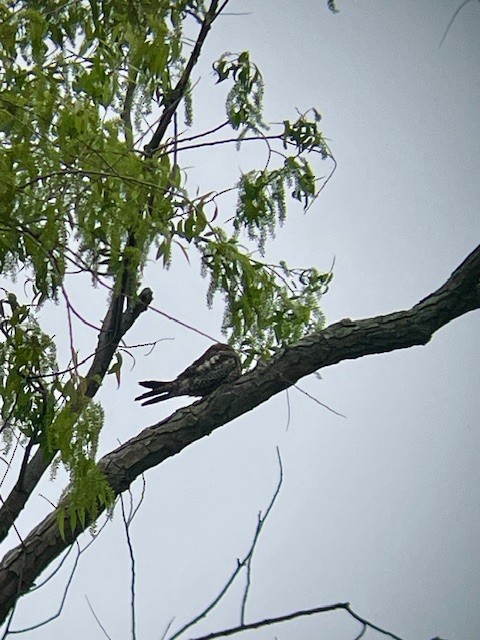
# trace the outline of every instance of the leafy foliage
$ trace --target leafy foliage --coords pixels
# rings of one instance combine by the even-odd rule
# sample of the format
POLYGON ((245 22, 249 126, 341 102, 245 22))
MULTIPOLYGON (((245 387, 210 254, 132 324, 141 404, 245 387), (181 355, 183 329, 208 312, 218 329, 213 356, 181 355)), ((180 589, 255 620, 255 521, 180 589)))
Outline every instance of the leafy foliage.
POLYGON ((74 375, 65 382, 57 375, 56 350, 53 339, 41 330, 37 320, 26 305, 20 305, 14 294, 10 293, 5 299, 0 301, 1 331, 3 340, 0 344, 0 395, 2 399, 1 412, 4 449, 8 453, 17 430, 24 441, 43 446, 46 451, 59 452, 62 462, 71 475, 75 497, 72 503, 79 507, 83 516, 96 505, 96 495, 102 495, 107 502, 112 499, 111 493, 103 478, 98 474, 95 464, 99 436, 103 421, 103 412, 100 406, 84 396, 84 383, 74 375), (93 482, 96 486, 96 492, 88 493, 93 482))
POLYGON ((215 292, 223 293, 226 305, 223 326, 224 332, 230 334, 232 342, 246 354, 246 366, 257 357, 266 357, 279 346, 296 341, 306 333, 321 329, 324 324, 324 317, 319 305, 320 296, 326 292, 332 277, 331 273, 320 273, 315 269, 289 269, 285 262, 277 266, 265 264, 255 260, 241 247, 235 238, 228 238, 221 229, 215 229, 216 239, 203 246, 203 274, 210 273, 210 284, 207 299, 211 306, 215 292))
POLYGON ((273 134, 262 113, 263 77, 247 51, 223 54, 213 65, 218 83, 231 82, 226 101, 227 123, 239 144, 260 139, 269 144, 270 160, 265 167, 248 171, 239 178, 237 211, 233 218, 222 223, 221 201, 213 191, 192 197, 187 190, 179 153, 183 140, 196 140, 202 133, 187 138, 177 133, 176 109, 183 102, 187 127, 193 126, 191 73, 218 12, 219 1, 187 0, 140 0, 134 3, 112 0, 66 3, 32 0, 10 3, 0 0, 0 270, 13 281, 21 275, 32 294, 25 305, 6 292, 1 309, 0 374, 4 439, 7 445, 17 433, 27 448, 26 460, 33 445, 42 447, 53 456, 57 451, 73 482, 65 512, 73 527, 114 498, 94 465, 103 412, 91 399, 107 372, 114 373, 120 383, 122 360, 113 352, 93 373, 81 376, 73 343, 70 374, 64 377, 57 372, 54 338, 42 332, 36 311, 40 305, 64 298, 71 313, 66 289, 77 274, 89 274, 94 284, 102 283, 112 291, 112 300, 104 321, 113 320, 108 331, 101 329, 95 364, 103 359, 105 335, 118 347, 122 313, 135 305, 146 260, 152 256, 168 267, 172 260, 172 246, 179 246, 186 256, 191 248, 200 252, 203 274, 209 276, 208 303, 217 292, 225 299, 224 331, 245 356, 247 364, 323 325, 319 302, 333 276, 313 268, 290 269, 284 262, 275 266, 255 259, 256 252, 265 255, 267 240, 286 219, 288 194, 307 209, 319 193, 312 160, 332 158, 319 127, 320 117, 316 110, 284 123, 278 132, 273 134), (199 29, 193 47, 184 34, 187 23, 199 29))
POLYGON ((167 156, 146 163, 131 147, 132 138, 131 123, 125 115, 125 94, 135 85, 136 120, 139 124, 152 110, 152 101, 161 102, 172 90, 172 85, 182 68, 181 49, 181 19, 189 3, 150 2, 124 3, 111 2, 90 2, 90 12, 80 3, 67 3, 59 8, 56 2, 23 3, 17 11, 10 11, 4 3, 0 57, 3 67, 0 101, 1 178, 3 189, 0 198, 0 266, 11 267, 19 261, 32 267, 35 274, 35 285, 43 300, 55 295, 64 278, 66 263, 71 262, 96 273, 103 264, 110 275, 118 274, 122 267, 122 255, 126 239, 133 229, 137 235, 138 252, 129 257, 139 267, 152 240, 160 232, 171 211, 168 194, 170 168, 167 156), (69 241, 73 236, 77 241, 75 255, 69 241))
POLYGON ((95 455, 97 451, 98 439, 104 419, 103 411, 99 405, 90 401, 84 405, 80 411, 69 406, 59 413, 52 426, 50 444, 60 451, 64 462, 70 470, 71 482, 68 495, 61 504, 57 518, 61 534, 65 538, 65 519, 67 515, 70 528, 74 530, 78 520, 84 528, 87 517, 94 521, 101 504, 111 508, 115 497, 112 490, 99 470, 96 464, 95 455))
POLYGON ((296 159, 291 157, 286 159, 282 167, 274 170, 252 171, 243 175, 239 183, 238 211, 235 220, 235 228, 239 230, 242 226, 247 229, 250 239, 258 240, 260 251, 264 252, 267 235, 274 236, 277 222, 282 224, 286 216, 286 198, 285 193, 286 187, 293 188, 292 197, 303 202, 305 209, 315 196, 315 176, 308 162, 303 158, 296 159))
POLYGON ((213 66, 218 78, 217 83, 222 82, 231 76, 235 82, 227 97, 226 109, 229 122, 235 130, 243 127, 240 137, 244 136, 249 129, 256 131, 267 128, 262 117, 262 104, 264 91, 263 78, 258 68, 250 60, 249 52, 245 51, 239 54, 224 53, 213 66))
POLYGON ((10 447, 13 435, 17 429, 24 437, 40 442, 44 438, 47 427, 51 422, 55 413, 54 385, 45 383, 43 377, 56 369, 55 346, 51 338, 41 331, 37 321, 31 315, 28 306, 19 304, 14 294, 9 294, 0 304, 2 342, 0 342, 0 392, 2 399, 1 413, 2 423, 2 433, 7 452, 10 447))

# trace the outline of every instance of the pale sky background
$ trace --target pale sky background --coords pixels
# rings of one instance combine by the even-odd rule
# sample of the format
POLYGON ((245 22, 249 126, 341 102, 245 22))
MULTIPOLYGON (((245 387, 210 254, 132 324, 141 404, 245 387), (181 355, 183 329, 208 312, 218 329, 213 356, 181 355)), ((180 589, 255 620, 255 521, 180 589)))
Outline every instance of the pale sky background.
MULTIPOLYGON (((302 388, 348 417, 339 419, 294 389, 289 391, 290 421, 286 393, 278 396, 146 474, 146 498, 130 530, 136 553, 138 639, 159 640, 172 617, 174 631, 204 608, 223 585, 252 540, 258 512, 267 506, 278 479, 276 447, 281 449, 285 482, 255 554, 247 621, 347 600, 358 614, 408 640, 427 640, 437 635, 448 640, 480 640, 480 551, 479 312, 463 316, 439 331, 428 346, 342 363, 300 382, 302 388)), ((462 9, 441 47, 440 42, 458 0, 338 1, 340 13, 332 16, 323 0, 232 0, 228 11, 246 14, 221 17, 210 35, 195 77, 200 79, 195 97, 195 125, 199 131, 223 121, 224 88, 215 87, 210 65, 222 52, 248 49, 265 76, 267 121, 279 122, 313 106, 323 114, 323 129, 339 165, 332 180, 306 216, 295 206, 287 223, 267 249, 267 259, 328 270, 335 256, 334 280, 323 304, 329 324, 344 317, 361 318, 408 308, 441 285, 479 241, 480 161, 480 3, 472 1, 462 9)), ((51 624, 25 635, 34 640, 104 638, 88 607, 86 595, 112 639, 130 639, 129 558, 119 509, 111 522, 82 557, 61 616, 51 624)), ((110 378, 99 394, 107 413, 102 454, 189 401, 180 399, 141 410, 133 401, 139 379, 173 377, 207 348, 209 341, 152 313, 143 315, 127 337, 129 344, 170 337, 147 357, 147 349, 135 351, 135 368, 127 357, 120 391, 110 378)), ((197 263, 188 266, 179 251, 170 273, 151 263, 144 282, 155 290, 155 306, 220 339, 221 307, 205 310, 205 283, 199 280, 197 263)), ((206 150, 185 157, 182 164, 192 167, 188 184, 205 192, 233 185, 241 170, 263 166, 266 152, 261 144, 235 149, 206 150)), ((249 638, 353 639, 361 627, 339 611, 244 635, 249 638)), ((69 559, 49 585, 20 602, 13 629, 34 624, 56 612, 71 563, 69 559)), ((184 637, 192 637, 238 624, 242 580, 216 611, 184 637)), ((70 292, 75 304, 97 323, 104 311, 103 292, 87 288, 70 292)), ((20 523, 23 535, 50 508, 40 496, 20 523)), ((58 307, 44 318, 60 338, 67 329, 64 316, 58 307)), ((96 337, 79 326, 76 331, 84 356, 91 351, 96 337)), ((45 480, 38 492, 56 499, 61 488, 45 480)), ((235 196, 220 200, 224 220, 231 216, 235 196)), ((141 487, 139 481, 133 489, 137 500, 141 487)), ((324 162, 320 176, 331 168, 324 162)))

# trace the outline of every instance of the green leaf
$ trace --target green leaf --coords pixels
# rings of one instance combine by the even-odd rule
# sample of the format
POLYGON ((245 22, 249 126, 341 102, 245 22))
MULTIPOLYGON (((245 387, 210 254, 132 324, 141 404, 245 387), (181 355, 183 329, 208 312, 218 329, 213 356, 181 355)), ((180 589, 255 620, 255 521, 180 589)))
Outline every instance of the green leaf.
POLYGON ((120 386, 121 378, 121 370, 123 363, 123 358, 120 352, 115 353, 116 361, 109 369, 107 373, 110 374, 114 374, 116 378, 117 382, 117 388, 121 387, 120 386))

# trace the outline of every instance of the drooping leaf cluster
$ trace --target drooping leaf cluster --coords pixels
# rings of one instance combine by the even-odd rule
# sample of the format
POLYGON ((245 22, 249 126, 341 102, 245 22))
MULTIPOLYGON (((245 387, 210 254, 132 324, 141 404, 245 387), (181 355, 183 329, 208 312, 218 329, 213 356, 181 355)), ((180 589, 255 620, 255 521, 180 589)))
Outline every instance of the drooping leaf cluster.
POLYGON ((26 305, 20 305, 14 294, 10 294, 0 302, 0 395, 2 400, 1 411, 1 432, 7 452, 12 444, 12 439, 17 429, 22 435, 24 440, 33 439, 39 443, 44 437, 47 429, 55 414, 56 400, 53 391, 53 386, 45 381, 44 377, 56 369, 56 350, 52 339, 42 331, 26 305))
POLYGON ((286 189, 291 189, 290 194, 292 198, 301 202, 306 210, 316 197, 317 193, 315 173, 303 153, 312 151, 320 154, 323 160, 329 156, 329 151, 319 127, 320 115, 313 109, 314 119, 310 121, 306 115, 302 115, 296 122, 284 121, 284 129, 281 136, 285 150, 291 145, 297 151, 294 156, 284 156, 283 164, 272 170, 253 170, 242 175, 238 185, 239 192, 237 213, 234 225, 237 230, 243 227, 247 229, 250 239, 258 241, 260 250, 263 252, 267 235, 274 236, 277 224, 283 224, 286 216, 286 189))
POLYGON ((229 334, 233 343, 246 355, 245 367, 257 357, 266 357, 279 347, 297 340, 307 333, 321 329, 324 323, 324 317, 319 304, 320 298, 327 290, 332 277, 332 273, 321 273, 316 269, 290 269, 284 261, 277 265, 270 265, 254 260, 234 237, 227 237, 223 230, 216 228, 215 239, 202 247, 203 255, 202 262, 204 275, 209 274, 210 280, 207 300, 211 306, 215 292, 220 292, 225 298, 224 332, 229 334))
POLYGON ((52 338, 42 331, 29 306, 19 304, 15 295, 11 293, 0 301, 0 372, 1 424, 0 428, 5 454, 9 451, 18 433, 22 444, 40 444, 46 453, 59 451, 61 461, 70 474, 75 492, 75 503, 83 509, 83 517, 95 504, 96 493, 88 493, 89 486, 95 481, 98 491, 107 499, 110 494, 104 478, 98 473, 95 463, 99 436, 103 420, 102 408, 84 396, 84 383, 74 373, 65 381, 57 374, 56 349, 52 338))
POLYGON ((273 170, 251 171, 242 176, 238 186, 239 190, 238 207, 234 225, 237 230, 243 227, 247 229, 250 239, 258 240, 260 251, 264 253, 265 243, 268 235, 274 236, 276 226, 284 222, 286 215, 286 188, 292 188, 291 197, 303 202, 305 209, 314 198, 316 193, 315 182, 315 176, 308 162, 303 158, 297 158, 287 157, 282 167, 273 170))
POLYGON ((220 83, 230 77, 234 80, 233 85, 227 96, 226 109, 229 122, 233 128, 241 130, 240 138, 244 137, 249 130, 257 131, 268 128, 263 120, 262 105, 264 90, 263 78, 257 66, 250 61, 250 56, 248 50, 238 54, 224 53, 213 66, 217 76, 217 83, 220 83))
POLYGON ((64 537, 65 517, 68 519, 70 528, 74 529, 78 520, 84 527, 86 519, 94 520, 101 504, 111 508, 115 497, 112 490, 99 470, 96 464, 96 455, 98 444, 98 440, 104 419, 103 409, 97 404, 91 401, 87 402, 78 399, 82 404, 70 404, 58 413, 51 429, 49 446, 61 452, 62 461, 70 472, 71 481, 67 499, 61 503, 61 507, 58 513, 57 519, 62 537, 64 537))
MULTIPOLYGON (((235 346, 241 349, 246 356, 246 366, 256 356, 268 356, 278 347, 296 341, 305 334, 323 327, 325 319, 320 307, 321 296, 326 292, 332 277, 331 271, 322 273, 314 268, 289 268, 284 261, 278 265, 269 265, 253 258, 252 254, 258 251, 264 256, 268 237, 274 237, 277 227, 282 225, 287 215, 287 195, 301 203, 306 211, 318 195, 317 179, 307 154, 315 154, 324 159, 332 157, 319 126, 321 117, 314 108, 312 117, 304 113, 295 122, 283 121, 283 131, 268 138, 281 142, 284 152, 275 151, 283 160, 274 168, 267 167, 242 174, 237 186, 238 190, 237 210, 233 222, 233 233, 227 233, 226 229, 212 228, 205 238, 197 237, 196 245, 202 250, 203 275, 209 275, 210 281, 207 300, 210 305, 216 292, 223 296, 225 304, 223 329, 235 346), (253 250, 240 246, 239 237, 243 231, 253 243, 253 250)), ((238 138, 245 141, 245 130, 238 138)), ((260 116, 256 123, 262 127, 260 116)), ((228 75, 221 65, 222 74, 228 75)))

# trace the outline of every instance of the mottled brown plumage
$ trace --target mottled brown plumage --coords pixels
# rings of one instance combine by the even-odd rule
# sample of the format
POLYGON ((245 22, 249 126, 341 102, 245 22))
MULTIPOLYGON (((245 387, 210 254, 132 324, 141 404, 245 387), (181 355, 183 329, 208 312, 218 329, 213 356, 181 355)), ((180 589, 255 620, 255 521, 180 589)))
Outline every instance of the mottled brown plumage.
POLYGON ((137 400, 147 400, 141 404, 143 406, 159 402, 173 397, 186 395, 203 397, 208 395, 224 383, 231 382, 241 376, 241 366, 239 357, 233 348, 226 344, 219 343, 212 346, 173 381, 161 381, 151 380, 139 382, 140 386, 151 389, 134 399, 137 400))

